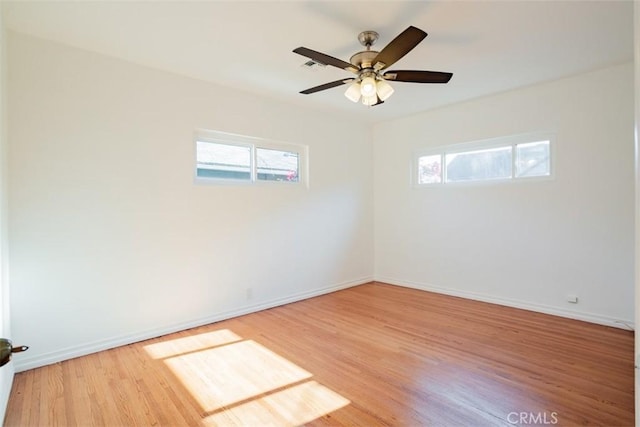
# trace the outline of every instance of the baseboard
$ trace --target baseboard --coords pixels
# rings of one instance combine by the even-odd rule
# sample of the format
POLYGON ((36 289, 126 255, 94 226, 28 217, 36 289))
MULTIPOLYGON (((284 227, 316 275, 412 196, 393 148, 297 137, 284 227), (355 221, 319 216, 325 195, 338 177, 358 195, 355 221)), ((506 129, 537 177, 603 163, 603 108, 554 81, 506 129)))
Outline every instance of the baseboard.
POLYGON ((405 287, 458 297, 490 303, 521 309, 577 320, 628 330, 633 330, 634 321, 614 318, 590 313, 578 312, 550 306, 505 298, 484 294, 435 286, 430 284, 409 281, 387 277, 376 277, 374 281, 392 285, 405 287))
POLYGON ((20 358, 15 358, 12 363, 15 363, 15 372, 20 372, 105 350, 157 337, 192 328, 256 312, 275 307, 295 302, 360 285, 374 281, 370 276, 310 291, 298 293, 227 311, 217 313, 213 315, 163 327, 92 342, 39 355, 29 358, 27 353, 23 353, 20 358))

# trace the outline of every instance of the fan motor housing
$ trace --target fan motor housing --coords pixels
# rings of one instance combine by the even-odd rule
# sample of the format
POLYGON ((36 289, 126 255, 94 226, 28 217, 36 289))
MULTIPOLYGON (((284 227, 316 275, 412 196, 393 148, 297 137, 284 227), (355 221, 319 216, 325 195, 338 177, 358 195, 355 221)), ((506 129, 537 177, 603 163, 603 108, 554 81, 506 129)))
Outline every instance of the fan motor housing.
POLYGON ((354 54, 350 59, 350 63, 361 69, 372 68, 372 62, 377 56, 379 52, 371 50, 363 51, 354 54))

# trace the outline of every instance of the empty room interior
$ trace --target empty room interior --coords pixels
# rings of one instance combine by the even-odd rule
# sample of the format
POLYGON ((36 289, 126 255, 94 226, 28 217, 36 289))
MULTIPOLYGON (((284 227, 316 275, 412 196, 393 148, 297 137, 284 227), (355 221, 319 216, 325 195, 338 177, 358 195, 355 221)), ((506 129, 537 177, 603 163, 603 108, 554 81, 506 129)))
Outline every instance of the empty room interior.
POLYGON ((88 425, 104 426, 423 425, 635 425, 636 200, 635 136, 638 69, 634 42, 640 19, 633 1, 255 1, 4 1, 0 2, 0 320, 0 418, 5 426, 88 425))

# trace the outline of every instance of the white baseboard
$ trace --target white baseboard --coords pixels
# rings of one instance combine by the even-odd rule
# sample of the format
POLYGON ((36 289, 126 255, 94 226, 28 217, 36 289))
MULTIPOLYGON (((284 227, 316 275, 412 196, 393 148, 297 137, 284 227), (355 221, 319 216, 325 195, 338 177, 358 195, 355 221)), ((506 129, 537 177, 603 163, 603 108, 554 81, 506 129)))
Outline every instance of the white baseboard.
POLYGON ((15 371, 20 372, 105 350, 161 336, 180 331, 252 313, 306 299, 349 288, 373 281, 370 276, 310 291, 298 293, 227 311, 217 313, 213 315, 155 329, 138 332, 70 347, 56 351, 28 357, 28 353, 21 354, 19 358, 14 358, 11 363, 15 363, 15 371))
POLYGON ((387 277, 376 277, 374 280, 378 282, 432 292, 490 303, 521 309, 547 314, 618 328, 628 330, 633 330, 634 322, 633 320, 618 319, 590 313, 578 312, 550 306, 488 295, 479 293, 440 287, 429 284, 403 280, 387 277))

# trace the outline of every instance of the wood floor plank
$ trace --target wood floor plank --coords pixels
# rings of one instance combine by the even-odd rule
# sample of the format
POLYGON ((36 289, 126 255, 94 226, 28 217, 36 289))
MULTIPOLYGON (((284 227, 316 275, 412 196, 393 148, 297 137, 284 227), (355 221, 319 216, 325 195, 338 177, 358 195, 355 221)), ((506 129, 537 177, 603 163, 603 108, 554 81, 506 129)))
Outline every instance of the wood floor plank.
POLYGON ((378 283, 371 283, 338 292, 16 374, 5 421, 6 426, 90 425, 94 426, 259 425, 366 426, 468 425, 507 426, 521 423, 521 415, 531 421, 557 421, 557 425, 593 425, 630 426, 634 424, 633 369, 633 332, 526 311, 378 283))

